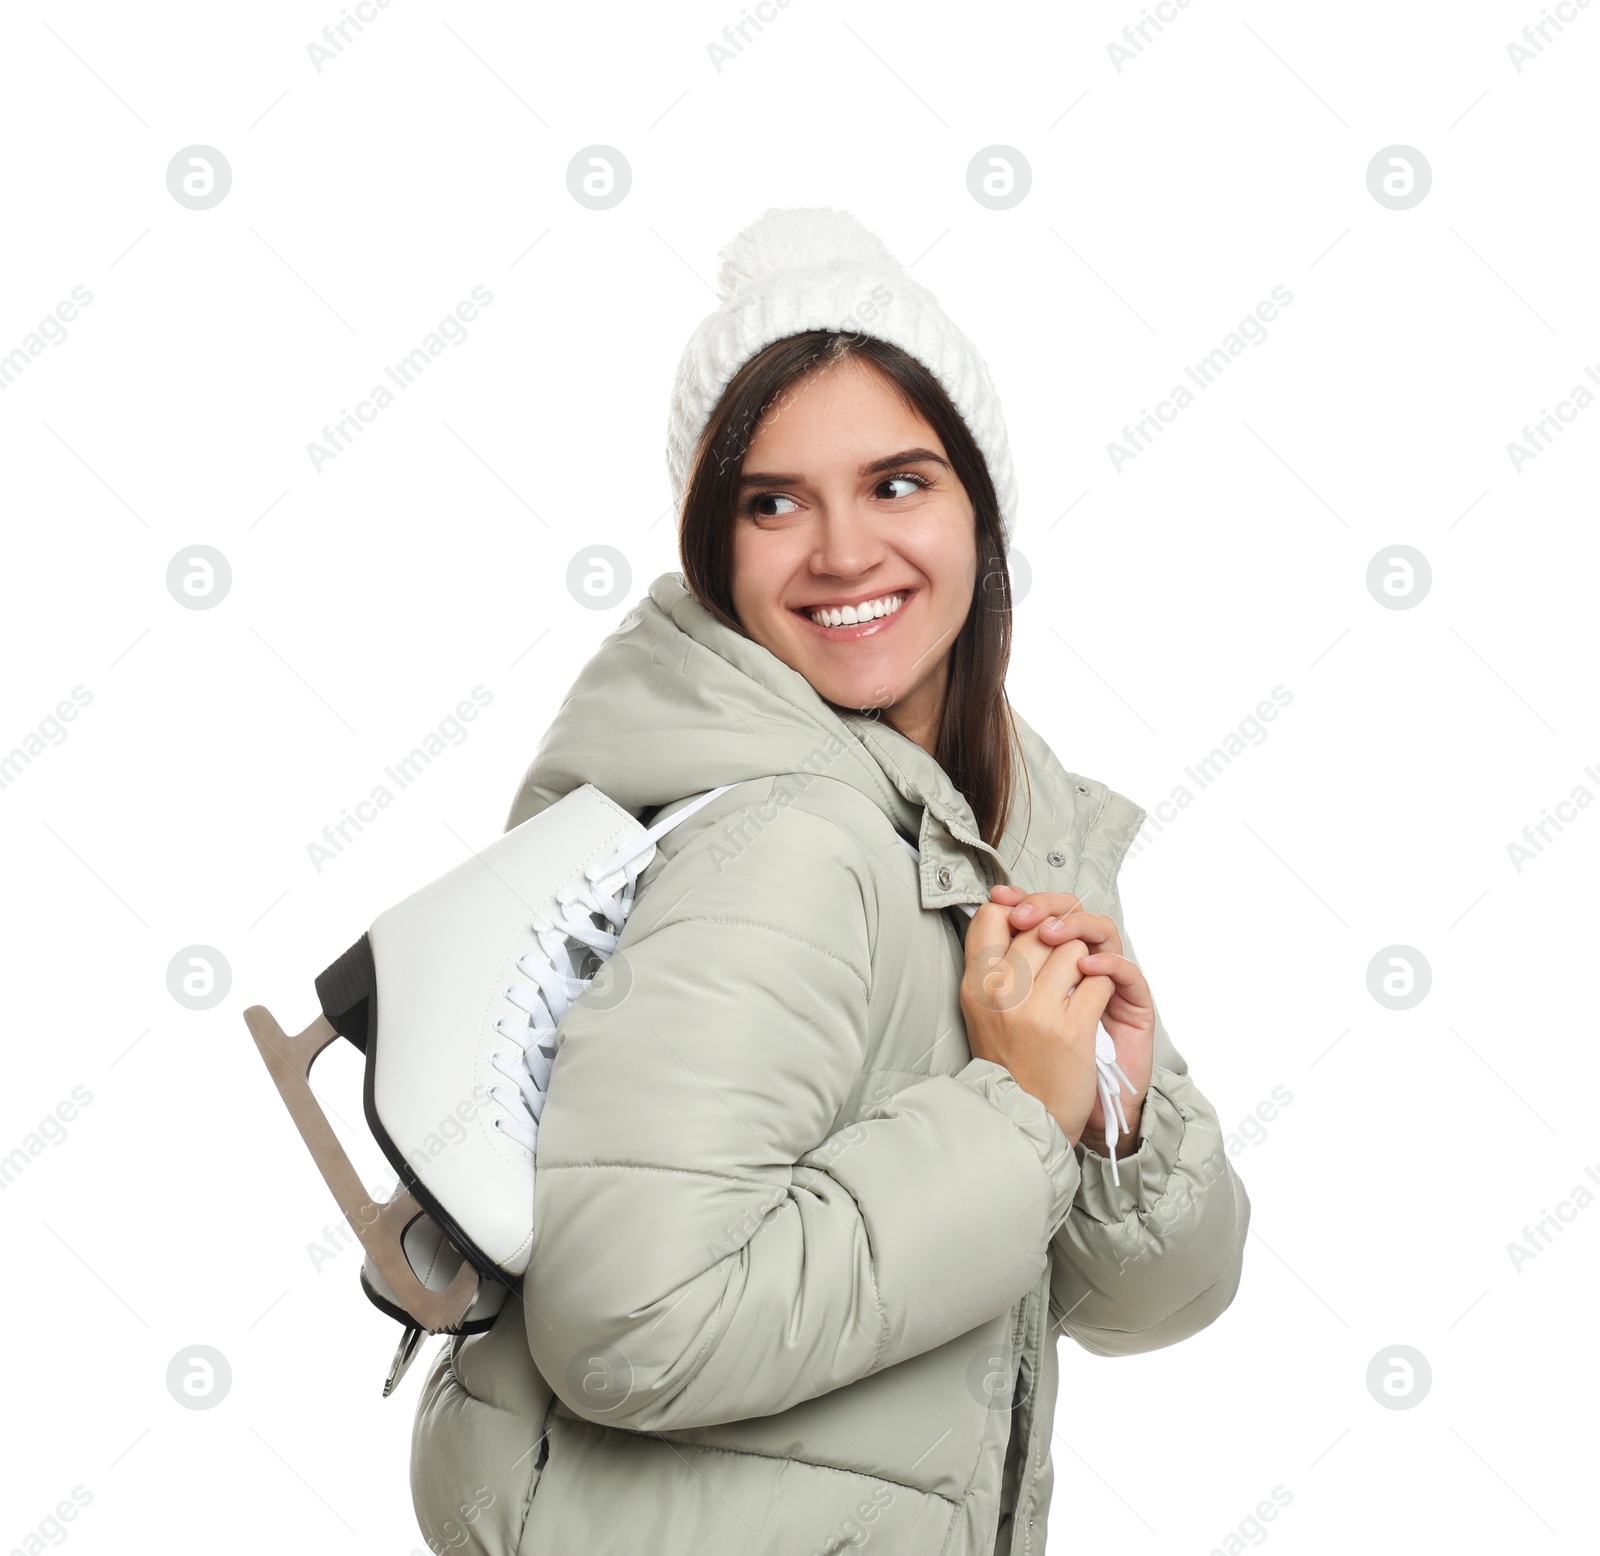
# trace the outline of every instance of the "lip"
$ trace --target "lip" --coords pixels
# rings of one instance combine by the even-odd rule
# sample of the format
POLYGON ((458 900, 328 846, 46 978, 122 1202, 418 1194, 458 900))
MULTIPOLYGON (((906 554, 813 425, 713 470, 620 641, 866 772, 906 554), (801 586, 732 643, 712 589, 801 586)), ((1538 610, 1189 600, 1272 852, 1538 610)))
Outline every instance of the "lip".
POLYGON ((811 619, 805 607, 795 607, 793 612, 810 632, 819 638, 836 642, 850 643, 879 635, 893 626, 901 619, 920 591, 912 588, 901 588, 867 594, 850 601, 827 602, 835 608, 841 608, 845 604, 853 605, 895 594, 901 594, 903 598, 900 608, 888 615, 863 624, 833 628, 820 626, 811 619))

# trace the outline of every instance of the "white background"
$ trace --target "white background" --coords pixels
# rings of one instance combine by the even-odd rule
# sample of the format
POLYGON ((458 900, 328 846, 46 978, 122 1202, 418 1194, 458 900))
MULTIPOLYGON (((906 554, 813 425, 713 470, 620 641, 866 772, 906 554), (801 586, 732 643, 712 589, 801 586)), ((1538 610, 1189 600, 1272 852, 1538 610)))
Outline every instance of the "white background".
MULTIPOLYGON (((337 1212, 262 1070, 240 1012, 264 1002, 294 1031, 316 1013, 311 978, 385 907, 499 833, 521 773, 576 671, 654 577, 678 566, 662 450, 672 371, 713 296, 717 248, 768 205, 836 204, 877 230, 986 355, 1007 414, 1022 498, 1014 549, 1030 567, 1009 690, 1062 759, 1152 809, 1183 785, 1195 801, 1146 831, 1122 878, 1130 931, 1175 1042, 1230 1127, 1284 1086, 1293 1099, 1234 1160, 1254 1206, 1240 1295, 1215 1326, 1172 1350, 1103 1361, 1064 1341, 1049 1549, 1143 1555, 1269 1544, 1274 1551, 1580 1549, 1588 1532, 1600 1209, 1571 1199, 1600 1158, 1588 979, 1599 820, 1588 805, 1518 870, 1507 846, 1578 788, 1600 794, 1592 657, 1597 407, 1518 470, 1507 445, 1600 367, 1596 320, 1595 101, 1600 5, 1580 11, 1519 73, 1506 50, 1540 5, 1277 7, 1196 0, 1118 70, 1107 53, 1139 4, 956 8, 795 0, 720 71, 706 49, 742 6, 460 7, 396 0, 319 71, 307 53, 339 5, 7 6, 1 14, 5 354, 80 285, 94 300, 0 391, 4 529, 0 754, 22 744, 78 686, 93 700, 0 790, 9 1074, 0 1092, 0 1151, 25 1153, 3 1190, 9 1402, 0 1547, 22 1546, 76 1484, 93 1498, 64 1532, 73 1550, 413 1552, 406 1455, 423 1357, 393 1400, 378 1395, 397 1329, 359 1295, 354 1252, 312 1263, 337 1212), (477 685, 493 695, 468 735, 320 872, 307 847, 477 685), (494 294, 466 336, 319 474, 306 447, 480 284, 494 294), (1281 284, 1294 301, 1139 457, 1116 469, 1106 447, 1281 284), (164 1381, 172 1357, 198 1344, 223 1353, 233 1382, 215 1409, 180 1409, 164 1381), (1365 1382, 1370 1361, 1398 1344, 1423 1353, 1433 1385, 1414 1409, 1382 1409, 1365 1382), (626 602, 596 613, 567 592, 568 561, 598 543, 629 559, 626 602), (214 609, 184 609, 166 587, 169 562, 199 544, 228 559, 232 589, 214 609), (213 946, 232 970, 228 997, 196 1012, 168 993, 168 964, 187 946, 213 946), (625 154, 632 190, 605 212, 568 195, 568 162, 596 142, 625 154), (168 194, 167 164, 196 143, 228 159, 228 197, 198 212, 168 194), (967 164, 996 143, 1027 159, 1030 193, 1003 211, 968 194, 967 164), (1433 187, 1405 211, 1368 192, 1368 163, 1396 143, 1423 153, 1433 187), (1408 609, 1386 608, 1367 586, 1369 564, 1403 544, 1427 558, 1432 588, 1408 609), (1399 944, 1432 969, 1428 997, 1397 1012, 1368 992, 1373 958, 1399 944), (1187 774, 1279 686, 1293 699, 1203 791, 1187 774), (1572 1222, 1518 1272, 1507 1245, 1564 1202, 1572 1222), (80 1085, 92 1096, 51 1145, 28 1137, 80 1085), (1238 1530, 1276 1485, 1293 1497, 1272 1524, 1238 1530)), ((319 1069, 321 1092, 360 1123, 354 1051, 319 1069)))

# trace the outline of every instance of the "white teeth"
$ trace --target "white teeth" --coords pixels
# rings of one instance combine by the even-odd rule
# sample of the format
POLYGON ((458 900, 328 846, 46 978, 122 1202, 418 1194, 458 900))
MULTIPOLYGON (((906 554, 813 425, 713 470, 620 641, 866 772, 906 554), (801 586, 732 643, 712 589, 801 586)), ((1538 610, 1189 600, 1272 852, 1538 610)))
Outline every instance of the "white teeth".
POLYGON ((900 608, 906 598, 901 592, 857 605, 837 608, 824 607, 808 610, 809 618, 820 625, 830 627, 863 623, 892 613, 900 608))

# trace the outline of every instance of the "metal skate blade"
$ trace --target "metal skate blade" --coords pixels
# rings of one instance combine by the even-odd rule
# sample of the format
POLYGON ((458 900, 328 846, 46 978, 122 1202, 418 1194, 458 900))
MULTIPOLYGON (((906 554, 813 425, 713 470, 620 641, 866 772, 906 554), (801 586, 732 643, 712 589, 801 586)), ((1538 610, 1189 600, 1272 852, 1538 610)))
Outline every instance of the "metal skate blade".
POLYGON ((246 1008, 243 1015, 268 1070, 313 1159, 358 1239, 394 1294, 396 1302, 418 1326, 433 1334, 456 1329, 478 1296, 480 1276, 464 1256, 454 1279, 440 1291, 430 1290, 414 1273, 402 1242, 407 1227, 425 1212, 408 1188, 401 1188, 383 1205, 373 1202, 311 1089, 308 1074, 317 1057, 340 1035, 323 1014, 298 1035, 288 1037, 264 1005, 246 1008))
POLYGON ((383 1397, 389 1397, 404 1377, 416 1355, 424 1331, 416 1325, 410 1325, 405 1330, 394 1354, 383 1389, 383 1397))

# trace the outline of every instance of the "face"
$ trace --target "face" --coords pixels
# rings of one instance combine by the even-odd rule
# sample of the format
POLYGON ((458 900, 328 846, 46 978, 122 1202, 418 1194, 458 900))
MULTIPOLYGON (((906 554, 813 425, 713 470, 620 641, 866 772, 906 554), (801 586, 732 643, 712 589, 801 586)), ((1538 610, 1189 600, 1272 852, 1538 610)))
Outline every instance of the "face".
POLYGON ((736 615, 747 634, 808 680, 826 701, 855 710, 882 708, 884 721, 931 752, 936 738, 951 648, 970 612, 978 572, 974 509, 932 425, 908 406, 876 366, 848 357, 810 374, 775 400, 758 425, 743 462, 734 531, 732 592, 736 615), (860 620, 835 627, 841 607, 860 620))

